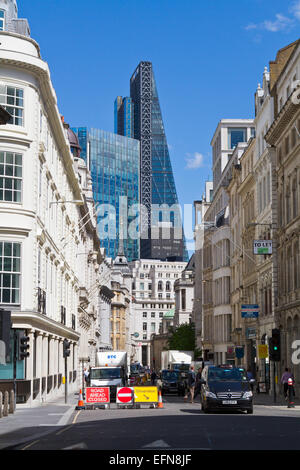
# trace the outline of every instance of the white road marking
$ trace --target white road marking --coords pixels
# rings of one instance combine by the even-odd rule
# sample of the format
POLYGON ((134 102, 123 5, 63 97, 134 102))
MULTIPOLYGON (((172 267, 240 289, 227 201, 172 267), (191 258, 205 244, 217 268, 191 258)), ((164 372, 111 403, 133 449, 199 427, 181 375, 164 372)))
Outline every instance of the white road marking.
POLYGON ((159 447, 168 448, 171 446, 169 445, 164 441, 162 440, 158 440, 156 441, 155 441, 149 444, 142 446, 143 448, 152 447, 150 448, 156 447, 154 448, 159 447))

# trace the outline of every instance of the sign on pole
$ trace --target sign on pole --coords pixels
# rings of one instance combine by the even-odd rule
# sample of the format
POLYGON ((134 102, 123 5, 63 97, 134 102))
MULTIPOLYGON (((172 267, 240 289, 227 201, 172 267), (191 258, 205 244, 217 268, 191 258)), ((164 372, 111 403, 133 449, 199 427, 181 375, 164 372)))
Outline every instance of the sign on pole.
POLYGON ((117 389, 116 403, 126 404, 130 404, 133 403, 134 393, 134 388, 132 387, 122 387, 117 389))
POLYGON ((268 255, 272 254, 272 240, 254 240, 253 243, 253 253, 257 255, 263 255, 267 254, 268 255))
POLYGON ((262 344, 258 345, 258 355, 259 359, 264 359, 268 358, 268 345, 266 344, 262 344))
POLYGON ((157 387, 146 386, 144 387, 136 386, 138 387, 134 387, 134 399, 135 403, 157 403, 158 401, 158 391, 157 387))
POLYGON ((110 388, 108 387, 87 387, 85 390, 85 398, 86 404, 109 404, 110 402, 110 388))
POLYGON ((259 306, 256 304, 244 304, 246 305, 241 305, 241 314, 242 318, 258 318, 259 312, 259 306))
POLYGON ((244 348, 241 346, 237 346, 235 349, 235 354, 237 358, 243 358, 244 356, 244 348))

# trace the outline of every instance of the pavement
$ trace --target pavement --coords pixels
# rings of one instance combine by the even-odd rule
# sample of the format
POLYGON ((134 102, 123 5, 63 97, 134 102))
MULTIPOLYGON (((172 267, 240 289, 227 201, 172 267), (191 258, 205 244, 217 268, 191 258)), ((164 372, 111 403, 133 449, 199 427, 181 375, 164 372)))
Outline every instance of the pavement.
POLYGON ((78 403, 78 394, 73 393, 68 396, 66 404, 65 397, 56 398, 55 401, 50 401, 39 406, 35 406, 30 408, 25 408, 17 405, 15 412, 5 417, 0 418, 0 450, 34 439, 42 437, 42 436, 54 431, 55 427, 59 428, 67 425, 78 403))
MULTIPOLYGON (((78 403, 78 393, 68 395, 67 403, 65 403, 65 396, 58 398, 54 401, 30 408, 18 407, 14 413, 0 419, 0 450, 7 449, 13 446, 35 440, 44 436, 71 423, 72 416, 78 403)), ((277 407, 278 410, 287 408, 287 403, 282 395, 277 395, 275 402, 273 395, 269 395, 264 393, 254 393, 254 405, 258 406, 277 407)), ((300 400, 297 396, 294 401, 295 410, 300 411, 300 400)))

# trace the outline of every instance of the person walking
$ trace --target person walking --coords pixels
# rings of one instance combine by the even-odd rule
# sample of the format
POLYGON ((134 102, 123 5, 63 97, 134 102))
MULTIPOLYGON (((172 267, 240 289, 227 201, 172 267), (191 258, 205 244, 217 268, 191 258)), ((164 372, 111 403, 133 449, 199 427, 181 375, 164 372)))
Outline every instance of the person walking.
POLYGON ((283 383, 284 391, 284 396, 287 401, 288 395, 288 379, 292 378, 294 380, 293 374, 291 373, 289 368, 285 368, 285 372, 282 374, 281 381, 282 385, 283 383))
POLYGON ((87 387, 89 384, 89 372, 87 368, 84 368, 84 380, 86 384, 87 387))
POLYGON ((200 395, 201 389, 201 382, 202 372, 202 368, 199 368, 197 373, 196 376, 196 383, 195 385, 194 400, 199 393, 200 395))
POLYGON ((184 400, 187 401, 188 397, 189 394, 191 398, 191 403, 194 403, 194 396, 196 380, 196 375, 194 371, 194 367, 192 365, 191 367, 188 376, 188 384, 189 392, 185 395, 184 400))
POLYGON ((151 385, 154 386, 156 385, 157 374, 156 373, 154 369, 153 369, 151 373, 151 377, 150 375, 151 381, 151 385))
POLYGON ((252 392, 253 392, 254 386, 253 382, 251 382, 250 381, 253 379, 253 375, 251 369, 248 369, 247 372, 247 377, 249 382, 250 382, 250 387, 252 392))

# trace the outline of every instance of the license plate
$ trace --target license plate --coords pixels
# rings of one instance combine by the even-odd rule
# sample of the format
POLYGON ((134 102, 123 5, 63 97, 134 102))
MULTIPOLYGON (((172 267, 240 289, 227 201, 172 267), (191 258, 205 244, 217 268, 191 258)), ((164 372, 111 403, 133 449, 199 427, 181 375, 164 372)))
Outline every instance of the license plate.
POLYGON ((228 405, 226 404, 230 405, 233 404, 231 405, 237 404, 237 401, 233 400, 225 400, 221 402, 223 403, 221 404, 228 405))

